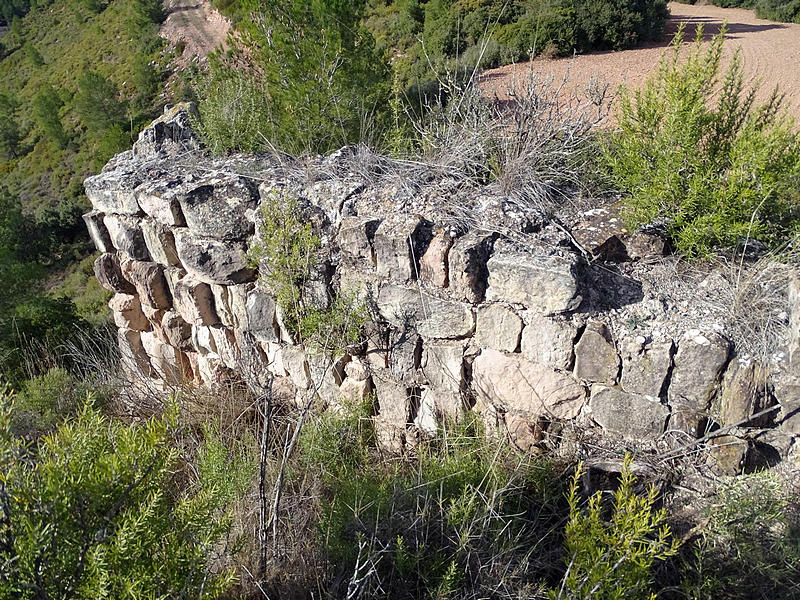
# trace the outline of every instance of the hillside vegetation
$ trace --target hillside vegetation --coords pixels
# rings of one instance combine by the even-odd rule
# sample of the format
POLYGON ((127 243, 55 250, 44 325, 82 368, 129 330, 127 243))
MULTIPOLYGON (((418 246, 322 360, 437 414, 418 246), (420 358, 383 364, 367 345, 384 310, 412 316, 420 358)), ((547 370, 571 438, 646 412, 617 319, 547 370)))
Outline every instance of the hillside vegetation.
POLYGON ((757 17, 764 19, 775 21, 800 23, 800 2, 797 0, 709 0, 713 4, 725 8, 744 8, 753 9, 757 17))

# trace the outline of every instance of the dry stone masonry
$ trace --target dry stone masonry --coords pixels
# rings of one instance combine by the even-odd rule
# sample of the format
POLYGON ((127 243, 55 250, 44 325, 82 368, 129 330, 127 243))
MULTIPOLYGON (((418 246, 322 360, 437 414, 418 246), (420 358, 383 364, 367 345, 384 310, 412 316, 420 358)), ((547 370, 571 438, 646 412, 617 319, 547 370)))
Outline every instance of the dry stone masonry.
POLYGON ((142 133, 133 150, 119 155, 84 185, 94 208, 84 219, 100 255, 94 266, 98 280, 115 295, 110 302, 125 368, 167 384, 215 386, 238 377, 256 387, 271 383, 274 394, 300 401, 312 392, 329 408, 373 397, 380 441, 395 452, 473 410, 487 426, 523 449, 530 449, 568 420, 634 445, 672 437, 683 443, 712 429, 735 425, 729 435, 750 441, 724 445, 724 469, 736 471, 752 460, 797 460, 800 444, 800 278, 795 274, 788 282, 790 338, 784 353, 763 365, 739 353, 718 323, 680 317, 691 298, 671 298, 646 278, 647 262, 662 260, 664 241, 655 231, 627 235, 619 220, 603 208, 583 214, 569 233, 492 190, 417 184, 354 173, 351 150, 304 161, 258 157, 212 158, 202 153, 191 131, 186 106, 173 108, 142 133), (248 247, 259 230, 259 206, 274 195, 295 198, 303 216, 323 242, 310 288, 314 302, 322 307, 343 290, 356 292, 371 312, 363 345, 342 356, 325 357, 296 343, 264 274, 247 259, 248 247), (747 418, 772 407, 773 411, 748 423, 747 418))

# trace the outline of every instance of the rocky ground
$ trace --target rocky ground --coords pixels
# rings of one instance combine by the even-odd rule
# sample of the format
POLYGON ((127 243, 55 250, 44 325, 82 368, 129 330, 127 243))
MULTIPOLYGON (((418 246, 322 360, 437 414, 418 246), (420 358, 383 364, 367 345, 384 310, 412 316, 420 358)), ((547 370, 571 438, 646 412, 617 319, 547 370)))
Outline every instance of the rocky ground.
POLYGON ((566 91, 581 92, 592 79, 607 82, 613 88, 622 83, 632 86, 640 86, 657 65, 662 54, 680 24, 686 24, 686 40, 693 40, 697 26, 703 25, 706 39, 718 32, 722 24, 727 22, 728 33, 723 66, 727 64, 738 47, 745 62, 745 71, 751 80, 762 79, 761 99, 765 98, 777 84, 784 93, 791 112, 795 117, 800 117, 800 44, 800 25, 774 22, 758 19, 751 10, 721 8, 710 5, 689 5, 673 2, 668 5, 672 15, 667 30, 667 34, 662 42, 639 48, 617 52, 598 52, 567 59, 538 59, 532 62, 506 66, 484 73, 484 86, 501 96, 522 83, 530 69, 540 73, 551 75, 558 81, 565 77, 569 80, 566 91))

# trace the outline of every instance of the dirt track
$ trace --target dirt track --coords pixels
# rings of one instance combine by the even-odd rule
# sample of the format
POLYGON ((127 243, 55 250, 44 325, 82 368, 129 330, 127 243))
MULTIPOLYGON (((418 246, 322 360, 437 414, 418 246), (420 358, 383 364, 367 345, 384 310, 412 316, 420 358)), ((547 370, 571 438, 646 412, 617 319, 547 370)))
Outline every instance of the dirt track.
POLYGON ((486 88, 495 90, 502 97, 507 86, 522 78, 531 66, 539 72, 553 75, 559 81, 568 72, 569 83, 576 89, 583 88, 593 77, 614 86, 623 83, 634 86, 640 85, 657 64, 679 23, 686 23, 686 40, 693 40, 697 26, 703 24, 706 39, 717 32, 724 21, 729 22, 724 52, 728 60, 737 46, 741 47, 746 75, 753 79, 759 77, 763 79, 761 95, 766 96, 777 83, 786 96, 790 111, 800 122, 800 25, 779 23, 757 19, 751 10, 725 9, 709 5, 687 5, 673 2, 669 4, 672 15, 664 42, 641 48, 617 52, 602 52, 584 55, 569 59, 537 59, 531 63, 508 66, 486 72, 483 77, 486 88))
POLYGON ((194 56, 203 58, 211 51, 219 46, 224 45, 230 25, 227 19, 211 8, 208 0, 168 0, 168 15, 161 27, 159 34, 175 44, 182 40, 186 45, 183 54, 173 63, 177 68, 185 67, 194 56))

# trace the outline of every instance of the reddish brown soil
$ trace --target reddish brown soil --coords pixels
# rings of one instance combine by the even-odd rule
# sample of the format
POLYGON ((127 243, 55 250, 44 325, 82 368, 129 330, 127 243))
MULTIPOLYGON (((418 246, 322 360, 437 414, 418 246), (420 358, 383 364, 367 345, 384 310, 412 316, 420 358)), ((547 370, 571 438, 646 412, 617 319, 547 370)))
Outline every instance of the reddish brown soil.
POLYGON ((621 82, 636 87, 654 70, 679 23, 686 23, 686 40, 693 40, 697 26, 703 25, 706 39, 717 32, 724 21, 728 23, 725 47, 725 63, 729 61, 737 46, 741 48, 746 76, 751 80, 762 79, 761 97, 767 97, 777 83, 785 94, 789 110, 800 122, 800 24, 777 23, 756 18, 753 11, 738 9, 725 9, 710 5, 688 5, 672 2, 669 6, 672 16, 663 42, 640 48, 616 52, 599 52, 566 59, 537 59, 533 62, 507 66, 488 71, 482 76, 487 90, 495 91, 501 97, 506 94, 509 86, 517 85, 531 69, 560 81, 567 75, 569 83, 566 89, 580 92, 592 78, 609 83, 614 90, 621 82))

